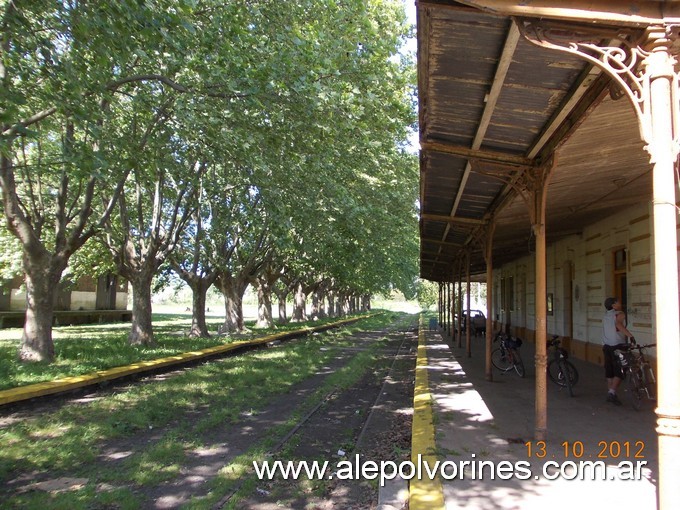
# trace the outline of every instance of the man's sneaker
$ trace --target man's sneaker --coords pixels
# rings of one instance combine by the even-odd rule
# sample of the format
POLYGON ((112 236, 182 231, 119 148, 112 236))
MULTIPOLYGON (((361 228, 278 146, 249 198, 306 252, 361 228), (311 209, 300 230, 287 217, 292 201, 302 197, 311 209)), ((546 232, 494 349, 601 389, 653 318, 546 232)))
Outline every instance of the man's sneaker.
POLYGON ((618 398, 616 394, 608 393, 606 400, 608 402, 610 402, 618 406, 622 405, 621 401, 618 398))

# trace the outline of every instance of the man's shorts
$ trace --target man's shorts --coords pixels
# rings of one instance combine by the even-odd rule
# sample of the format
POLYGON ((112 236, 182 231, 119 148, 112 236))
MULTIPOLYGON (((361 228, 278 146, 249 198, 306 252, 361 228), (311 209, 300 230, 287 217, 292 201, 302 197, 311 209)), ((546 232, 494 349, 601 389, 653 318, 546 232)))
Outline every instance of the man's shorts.
POLYGON ((627 346, 626 344, 620 344, 616 346, 603 345, 605 376, 607 378, 612 378, 617 377, 623 380, 624 376, 623 371, 617 355, 615 351, 619 348, 627 346))

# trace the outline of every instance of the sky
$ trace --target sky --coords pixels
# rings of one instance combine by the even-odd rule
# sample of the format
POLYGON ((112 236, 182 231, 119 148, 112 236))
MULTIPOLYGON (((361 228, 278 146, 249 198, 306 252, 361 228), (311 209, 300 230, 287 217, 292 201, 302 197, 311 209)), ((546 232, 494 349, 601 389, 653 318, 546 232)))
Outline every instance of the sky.
POLYGON ((417 0, 403 0, 404 5, 410 22, 414 24, 416 23, 416 14, 415 1, 417 0))
MULTIPOLYGON (((416 24, 416 13, 415 0, 402 0, 403 2, 408 19, 409 22, 414 25, 416 24)), ((416 41, 417 40, 413 39, 408 46, 409 51, 416 51, 416 41)))

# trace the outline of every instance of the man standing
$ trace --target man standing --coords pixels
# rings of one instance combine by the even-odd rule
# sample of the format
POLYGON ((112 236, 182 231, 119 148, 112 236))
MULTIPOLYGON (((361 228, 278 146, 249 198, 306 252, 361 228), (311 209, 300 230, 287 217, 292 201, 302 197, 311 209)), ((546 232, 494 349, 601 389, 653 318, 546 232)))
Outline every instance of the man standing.
POLYGON ((618 398, 616 392, 624 376, 615 352, 616 348, 624 348, 627 346, 626 337, 629 337, 631 343, 635 344, 635 339, 626 327, 626 319, 625 314, 622 310, 622 306, 618 299, 613 297, 608 297, 604 303, 606 310, 603 319, 603 347, 605 374, 608 385, 608 393, 606 401, 620 406, 621 402, 618 398))

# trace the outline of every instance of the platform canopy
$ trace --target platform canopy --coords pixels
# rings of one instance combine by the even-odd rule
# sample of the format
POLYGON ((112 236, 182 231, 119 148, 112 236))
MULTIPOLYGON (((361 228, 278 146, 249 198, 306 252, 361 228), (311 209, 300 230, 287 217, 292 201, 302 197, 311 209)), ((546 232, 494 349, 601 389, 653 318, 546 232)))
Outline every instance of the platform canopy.
POLYGON ((434 281, 452 281, 458 275, 458 262, 469 249, 472 274, 485 272, 484 246, 488 224, 494 219, 493 267, 534 252, 533 235, 526 198, 521 191, 535 166, 553 165, 548 189, 545 230, 548 243, 568 235, 579 234, 585 226, 652 197, 651 167, 631 101, 609 75, 582 57, 536 45, 527 38, 540 39, 586 37, 599 37, 602 45, 613 47, 636 43, 653 20, 668 17, 679 2, 618 2, 609 0, 564 2, 455 1, 417 0, 418 58, 421 187, 420 254, 421 277, 434 281))

